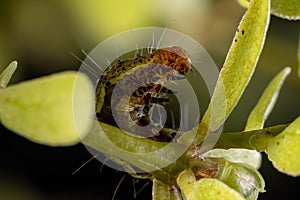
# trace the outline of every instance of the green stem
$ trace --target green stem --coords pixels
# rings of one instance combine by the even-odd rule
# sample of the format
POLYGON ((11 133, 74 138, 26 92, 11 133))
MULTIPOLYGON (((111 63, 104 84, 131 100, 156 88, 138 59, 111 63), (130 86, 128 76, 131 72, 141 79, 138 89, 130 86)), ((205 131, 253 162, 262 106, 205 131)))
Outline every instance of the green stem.
POLYGON ((264 129, 258 130, 249 131, 241 132, 232 132, 222 133, 219 138, 219 139, 214 148, 221 148, 225 149, 234 148, 243 148, 256 150, 260 152, 264 151, 267 149, 269 141, 273 138, 275 137, 283 131, 288 125, 277 125, 279 126, 269 127, 264 129))

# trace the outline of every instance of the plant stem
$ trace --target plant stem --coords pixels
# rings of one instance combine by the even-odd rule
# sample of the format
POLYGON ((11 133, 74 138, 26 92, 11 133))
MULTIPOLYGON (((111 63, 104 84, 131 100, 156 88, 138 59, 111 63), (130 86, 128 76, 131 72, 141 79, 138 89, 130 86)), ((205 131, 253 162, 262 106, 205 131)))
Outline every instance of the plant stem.
POLYGON ((275 137, 283 131, 288 125, 278 125, 276 126, 270 127, 258 130, 249 131, 241 132, 226 132, 221 134, 218 141, 214 147, 215 148, 221 148, 225 149, 234 148, 243 148, 256 150, 260 152, 264 151, 267 149, 269 141, 273 138, 275 137))

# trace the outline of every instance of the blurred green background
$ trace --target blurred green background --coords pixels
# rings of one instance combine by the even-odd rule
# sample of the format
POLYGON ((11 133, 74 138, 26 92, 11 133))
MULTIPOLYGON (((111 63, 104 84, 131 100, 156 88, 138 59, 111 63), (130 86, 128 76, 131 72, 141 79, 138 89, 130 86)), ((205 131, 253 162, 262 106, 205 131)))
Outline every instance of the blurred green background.
MULTIPOLYGON (((98 43, 115 34, 125 30, 141 27, 151 26, 166 27, 177 30, 195 39, 207 50, 219 68, 223 63, 237 26, 245 10, 234 0, 154 0, 150 1, 142 0, 112 0, 108 1, 100 0, 55 0, 49 1, 27 0, 1 0, 0 5, 0 69, 4 68, 13 60, 18 60, 19 66, 12 82, 18 82, 36 77, 70 69, 76 70, 80 67, 80 63, 72 54, 84 59, 81 49, 90 52, 98 43)), ((43 200, 64 199, 111 199, 116 186, 124 174, 104 166, 96 160, 92 161, 75 174, 71 173, 92 157, 82 145, 63 148, 53 148, 32 143, 0 126, 0 199, 39 199, 43 200)), ((290 122, 300 114, 300 81, 297 76, 297 48, 299 33, 299 22, 283 20, 272 16, 265 47, 257 69, 252 80, 239 104, 230 117, 225 126, 225 130, 242 130, 245 125, 247 116, 255 104, 263 90, 271 79, 285 66, 291 66, 292 72, 284 86, 275 108, 266 124, 268 126, 290 122)), ((259 195, 261 200, 289 198, 296 194, 300 184, 300 178, 291 178, 276 171, 264 155, 264 162, 260 170, 266 181, 266 193, 259 195)), ((142 180, 136 181, 127 174, 116 195, 116 199, 134 199, 134 184, 136 192, 148 182, 142 180)), ((151 199, 151 183, 149 183, 136 199, 151 199)))

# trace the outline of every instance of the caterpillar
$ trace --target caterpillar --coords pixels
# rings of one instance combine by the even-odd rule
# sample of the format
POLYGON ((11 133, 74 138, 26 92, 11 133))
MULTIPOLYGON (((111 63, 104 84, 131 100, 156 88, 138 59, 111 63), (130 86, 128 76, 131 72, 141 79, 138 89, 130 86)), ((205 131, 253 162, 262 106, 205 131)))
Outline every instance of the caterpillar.
POLYGON ((151 123, 151 107, 155 104, 166 104, 168 101, 168 94, 172 94, 172 91, 164 87, 164 82, 178 79, 182 79, 185 74, 191 70, 191 62, 190 57, 186 50, 178 46, 155 49, 147 55, 141 55, 118 62, 107 69, 101 76, 98 81, 96 89, 96 116, 98 121, 110 124, 116 126, 122 125, 127 131, 134 132, 135 134, 159 141, 170 141, 176 133, 176 130, 171 130, 167 128, 160 127, 159 131, 154 131, 154 127, 150 126, 137 134, 131 127, 145 127, 151 123), (116 116, 112 113, 120 111, 127 113, 126 116, 121 115, 116 116), (132 86, 138 87, 132 92, 132 86), (115 95, 113 100, 112 100, 113 91, 115 95), (116 92, 116 87, 118 83, 118 91, 116 92))

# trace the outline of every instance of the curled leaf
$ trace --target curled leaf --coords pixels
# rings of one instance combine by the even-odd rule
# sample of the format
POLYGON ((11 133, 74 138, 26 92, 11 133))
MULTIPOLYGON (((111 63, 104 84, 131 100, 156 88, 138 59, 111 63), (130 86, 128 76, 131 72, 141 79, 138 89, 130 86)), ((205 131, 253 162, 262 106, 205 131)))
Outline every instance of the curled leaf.
POLYGON ((264 192, 265 183, 262 177, 258 171, 254 168, 248 165, 243 164, 239 163, 233 163, 225 161, 224 165, 220 169, 216 177, 217 178, 228 185, 229 186, 239 192, 245 199, 250 200, 256 200, 258 196, 259 192, 264 192))
POLYGON ((206 199, 215 200, 244 200, 244 199, 238 192, 231 188, 227 185, 219 180, 210 178, 204 178, 197 181, 193 174, 193 172, 189 170, 185 170, 180 174, 179 175, 177 179, 177 183, 179 186, 186 200, 208 200, 206 199))

